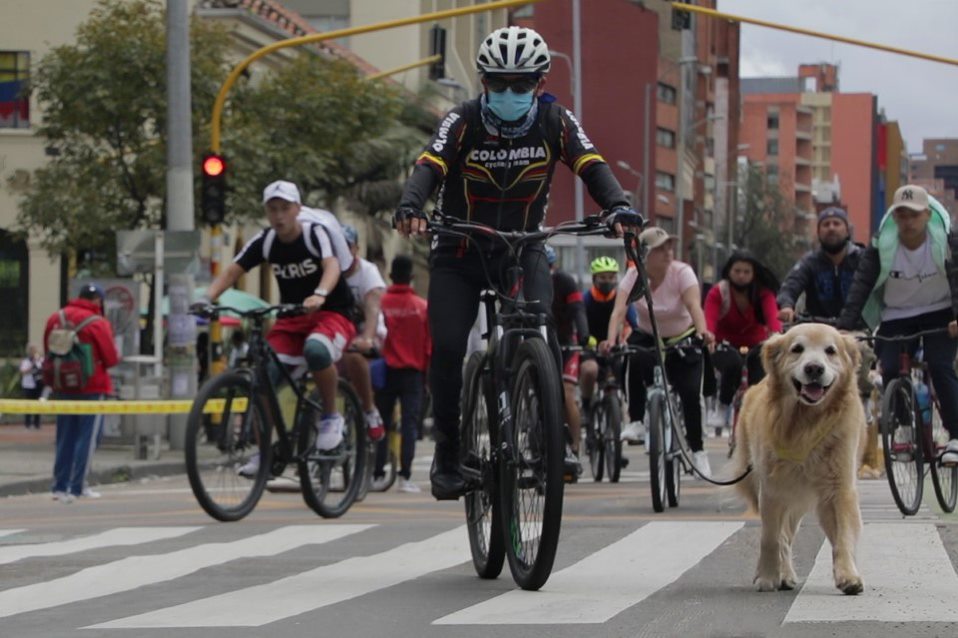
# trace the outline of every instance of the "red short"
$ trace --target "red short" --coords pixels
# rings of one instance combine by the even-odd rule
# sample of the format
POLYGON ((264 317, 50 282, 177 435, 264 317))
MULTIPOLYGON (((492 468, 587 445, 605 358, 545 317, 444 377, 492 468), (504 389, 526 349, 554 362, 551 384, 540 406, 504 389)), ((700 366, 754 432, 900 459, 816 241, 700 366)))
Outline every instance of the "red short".
POLYGON ((321 310, 315 313, 291 317, 278 318, 266 337, 267 341, 277 353, 282 362, 292 365, 302 364, 305 360, 303 355, 306 339, 317 339, 327 347, 335 363, 341 358, 343 351, 356 335, 356 329, 352 322, 344 316, 338 313, 321 310))
POLYGON ((573 384, 578 382, 580 362, 581 359, 580 352, 576 351, 577 352, 565 353, 563 360, 563 380, 573 384))

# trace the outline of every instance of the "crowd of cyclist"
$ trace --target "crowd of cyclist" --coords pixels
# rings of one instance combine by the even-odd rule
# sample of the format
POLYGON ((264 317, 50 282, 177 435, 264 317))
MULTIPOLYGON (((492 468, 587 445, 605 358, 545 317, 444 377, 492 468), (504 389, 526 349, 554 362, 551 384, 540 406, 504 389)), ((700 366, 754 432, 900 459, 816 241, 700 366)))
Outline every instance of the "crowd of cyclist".
MULTIPOLYGON (((958 266, 951 256, 958 246, 948 213, 918 185, 899 188, 870 248, 854 244, 846 211, 828 207, 818 215, 819 248, 802 258, 780 286, 776 276, 748 251, 733 252, 705 296, 693 267, 675 258, 673 238, 634 210, 612 171, 572 113, 544 90, 552 56, 542 37, 530 28, 510 27, 495 30, 481 43, 476 61, 482 85, 482 94, 449 111, 417 160, 392 220, 401 235, 414 238, 427 235, 429 201, 438 190, 436 211, 506 231, 536 231, 544 223, 554 165, 564 162, 585 184, 612 236, 638 233, 660 338, 667 344, 696 339, 696 346, 669 352, 664 373, 680 399, 694 465, 703 476, 711 472, 703 444, 705 421, 719 429, 729 424, 731 401, 745 368, 750 385, 762 379, 760 344, 794 318, 799 296, 810 316, 834 319, 842 329, 878 328, 881 335, 906 334, 930 327, 948 327, 949 334, 927 339, 925 352, 950 437, 945 462, 958 462, 958 380, 953 365, 958 345, 958 266), (702 396, 717 398, 707 419, 702 415, 702 396)), ((560 362, 570 443, 566 462, 577 463, 583 422, 589 423, 600 373, 624 373, 629 419, 621 435, 630 442, 642 439, 646 387, 652 380, 652 361, 636 349, 625 358, 623 371, 608 363, 617 344, 653 345, 650 312, 643 297, 631 304, 627 298, 638 275, 635 264, 620 265, 612 256, 600 256, 591 263, 591 286, 581 291, 571 276, 557 270, 554 250, 537 243, 522 253, 523 291, 535 310, 549 317, 556 356, 568 345, 560 362)), ((267 261, 273 265, 283 300, 303 304, 313 311, 309 319, 276 324, 268 339, 281 356, 305 359, 321 390, 331 391, 335 367, 348 343, 363 352, 375 336, 372 307, 365 307, 363 328, 347 322, 353 259, 337 255, 334 224, 299 222, 300 196, 291 183, 278 181, 268 187, 263 199, 271 226, 247 245, 224 275, 209 287, 213 298, 251 267, 267 261)), ((433 497, 454 500, 468 490, 459 460, 460 400, 463 364, 483 288, 503 285, 510 252, 489 233, 474 237, 434 236, 430 245, 428 312, 433 347, 427 366, 434 405, 436 448, 430 476, 433 497)), ((342 416, 330 412, 317 427, 320 446, 336 446, 342 439, 342 416)), ((364 380, 358 384, 371 433, 381 434, 381 420, 364 380)), ((879 352, 884 378, 895 374, 895 351, 879 352)))

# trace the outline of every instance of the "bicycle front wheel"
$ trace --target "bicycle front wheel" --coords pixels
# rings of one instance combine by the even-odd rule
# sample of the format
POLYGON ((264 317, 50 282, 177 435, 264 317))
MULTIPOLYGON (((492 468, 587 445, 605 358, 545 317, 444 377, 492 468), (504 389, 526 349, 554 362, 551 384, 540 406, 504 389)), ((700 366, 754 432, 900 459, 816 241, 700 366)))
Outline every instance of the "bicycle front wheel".
POLYGON ((667 472, 666 445, 665 438, 666 434, 665 409, 664 397, 658 392, 649 396, 647 408, 648 414, 648 451, 650 471, 650 482, 653 509, 656 513, 664 511, 667 500, 667 472))
POLYGON ((253 396, 251 379, 244 373, 228 371, 212 378, 201 387, 193 403, 187 422, 185 446, 185 462, 191 488, 202 508, 213 518, 226 522, 239 520, 251 512, 263 493, 271 463, 270 428, 261 405, 253 396))
POLYGON ((881 435, 886 473, 893 498, 900 511, 905 515, 914 515, 919 509, 922 498, 924 477, 922 452, 919 437, 919 430, 916 426, 918 416, 913 388, 910 382, 900 379, 894 379, 885 390, 883 397, 881 424, 881 435))
POLYGON ((622 411, 618 396, 615 392, 610 392, 603 398, 605 423, 604 430, 605 463, 607 476, 610 483, 617 483, 620 478, 621 467, 620 463, 622 446, 621 435, 622 411))
MULTIPOLYGON (((320 416, 306 403, 299 414, 299 446, 298 469, 304 500, 311 509, 324 518, 335 518, 343 515, 355 501, 364 479, 367 458, 364 416, 358 398, 349 383, 341 378, 337 389, 335 411, 344 417, 343 441, 336 449, 325 451, 316 448, 316 426, 320 416)), ((318 395, 313 395, 313 401, 319 402, 318 395)))
POLYGON ((496 497, 496 485, 495 468, 492 456, 496 446, 493 406, 494 402, 489 378, 482 374, 485 354, 478 352, 471 354, 464 372, 462 407, 462 428, 463 466, 474 472, 480 482, 480 486, 465 496, 465 510, 470 547, 475 570, 480 578, 488 579, 497 578, 501 572, 505 558, 504 537, 501 530, 501 505, 496 497))
POLYGON ((681 458, 682 453, 679 437, 684 435, 683 416, 678 406, 673 403, 673 416, 678 427, 666 428, 665 433, 665 449, 669 451, 666 463, 666 485, 667 499, 669 507, 678 507, 681 485, 681 477, 683 470, 681 458))
POLYGON ((559 371, 545 340, 534 338, 525 341, 519 346, 512 362, 514 373, 511 385, 512 424, 511 439, 507 441, 509 453, 500 462, 502 509, 507 554, 514 581, 525 590, 539 590, 551 574, 559 538, 564 488, 564 433, 561 413, 562 399, 559 371))
POLYGON ((596 400, 592 416, 592 424, 587 435, 587 443, 590 468, 595 482, 601 482, 604 476, 605 464, 605 442, 606 420, 604 401, 596 400))
POLYGON ((930 453, 929 463, 931 467, 932 480, 937 500, 943 511, 949 513, 954 512, 958 499, 958 465, 943 465, 940 460, 940 455, 950 437, 949 433, 945 430, 941 421, 937 407, 933 412, 932 426, 928 448, 930 453))

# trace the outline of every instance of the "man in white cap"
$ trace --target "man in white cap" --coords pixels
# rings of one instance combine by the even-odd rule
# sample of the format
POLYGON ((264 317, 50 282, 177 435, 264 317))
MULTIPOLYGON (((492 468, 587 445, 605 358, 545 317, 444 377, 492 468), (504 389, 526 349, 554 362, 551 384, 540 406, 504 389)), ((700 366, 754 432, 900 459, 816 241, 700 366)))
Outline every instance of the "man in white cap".
MULTIPOLYGON (((283 363, 290 365, 306 364, 313 375, 323 403, 328 409, 317 424, 316 447, 324 452, 337 448, 343 441, 344 418, 335 409, 338 378, 335 362, 341 358, 344 349, 355 336, 355 328, 350 318, 354 303, 349 288, 341 274, 341 263, 334 250, 330 231, 326 225, 298 219, 302 207, 298 188, 289 181, 275 181, 264 189, 263 200, 269 225, 248 242, 230 265, 207 287, 207 295, 212 302, 247 272, 265 262, 270 264, 279 286, 281 303, 300 304, 308 311, 305 315, 278 318, 266 338, 283 363)), ((240 475, 254 476, 259 466, 259 456, 254 454, 239 470, 240 475)))
MULTIPOLYGON (((958 351, 958 263, 954 260, 958 246, 958 236, 951 230, 951 219, 947 210, 919 185, 904 185, 896 191, 891 205, 882 220, 876 235, 862 257, 845 306, 838 321, 840 329, 856 329, 860 317, 881 336, 902 336, 926 330, 947 328, 947 331, 923 337, 923 351, 939 401, 942 421, 951 436, 942 458, 943 464, 958 464, 958 377, 953 366, 958 351)), ((885 386, 899 375, 899 344, 882 344, 879 354, 885 386)), ((919 344, 908 342, 909 351, 913 353, 919 344)))

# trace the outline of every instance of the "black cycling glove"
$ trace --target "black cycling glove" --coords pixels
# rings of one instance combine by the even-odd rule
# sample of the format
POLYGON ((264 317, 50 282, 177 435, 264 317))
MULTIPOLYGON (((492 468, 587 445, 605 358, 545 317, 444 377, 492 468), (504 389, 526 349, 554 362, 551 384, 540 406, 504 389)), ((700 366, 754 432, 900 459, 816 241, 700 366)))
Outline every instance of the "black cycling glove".
POLYGON ((405 220, 417 218, 429 221, 427 215, 422 211, 412 207, 406 206, 401 206, 395 211, 393 219, 393 227, 398 228, 405 220))

